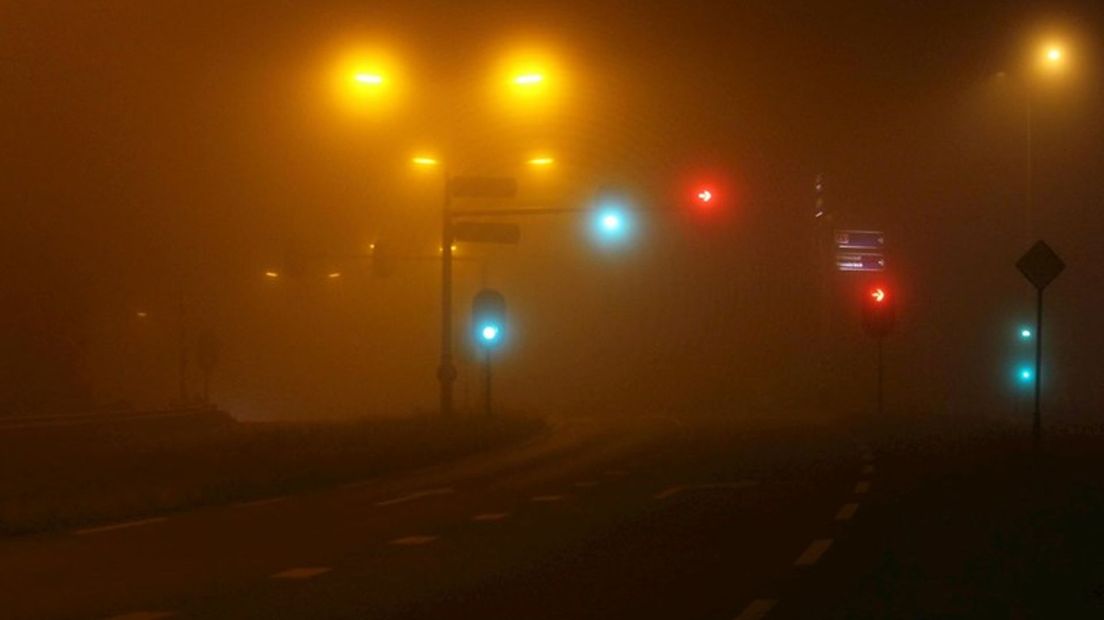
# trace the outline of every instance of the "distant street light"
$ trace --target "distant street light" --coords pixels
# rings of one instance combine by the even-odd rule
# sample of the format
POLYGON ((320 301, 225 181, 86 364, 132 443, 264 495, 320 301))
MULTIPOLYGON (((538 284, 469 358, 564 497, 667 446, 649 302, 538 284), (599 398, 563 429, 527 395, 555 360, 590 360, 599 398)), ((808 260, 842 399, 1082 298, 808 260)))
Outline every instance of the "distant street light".
POLYGON ((552 157, 536 157, 528 161, 529 165, 540 167, 545 167, 550 166, 556 162, 552 157))
POLYGON ((274 271, 267 271, 264 273, 264 277, 270 279, 275 279, 279 278, 279 273, 274 271))
POLYGON ((330 279, 336 279, 340 278, 342 274, 339 272, 332 272, 326 276, 330 279))
POLYGON ((425 156, 418 156, 411 159, 414 165, 422 167, 433 167, 439 165, 439 161, 434 158, 425 156))
POLYGON ((533 73, 519 75, 514 78, 514 83, 521 86, 527 86, 539 84, 544 81, 544 75, 533 73))

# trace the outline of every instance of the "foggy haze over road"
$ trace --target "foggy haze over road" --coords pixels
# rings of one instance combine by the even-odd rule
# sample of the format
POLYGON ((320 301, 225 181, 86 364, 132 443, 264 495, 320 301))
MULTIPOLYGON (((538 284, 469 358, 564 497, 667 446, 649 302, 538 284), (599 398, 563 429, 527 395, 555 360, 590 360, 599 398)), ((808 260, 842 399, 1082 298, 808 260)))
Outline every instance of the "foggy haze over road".
MULTIPOLYGON (((1056 405, 1072 411, 1100 405, 1100 331, 1072 327, 1093 323, 1099 296, 1101 191, 1094 178, 1102 142, 1093 12, 1011 12, 998 3, 970 9, 818 10, 783 3, 760 7, 478 4, 461 7, 351 3, 264 6, 15 2, 4 6, 5 222, 5 278, 16 301, 5 310, 15 326, 36 325, 25 347, 45 356, 44 368, 72 367, 72 390, 95 400, 160 405, 175 391, 180 298, 191 331, 207 326, 219 334, 223 351, 213 385, 219 402, 248 417, 405 413, 434 407, 436 268, 432 262, 400 262, 390 278, 371 278, 364 261, 330 259, 296 281, 265 282, 261 273, 284 265, 287 253, 354 255, 381 238, 405 255, 436 252, 439 182, 407 165, 416 150, 434 150, 459 173, 519 175, 520 200, 584 207, 603 188, 616 187, 644 207, 676 203, 697 173, 723 177, 732 189, 725 217, 703 222, 681 212, 646 215, 641 238, 620 254, 596 253, 573 217, 526 220, 518 247, 464 245, 460 254, 485 260, 487 284, 506 293, 519 326, 500 371, 503 403, 519 410, 630 408, 644 403, 717 409, 736 395, 752 407, 820 405, 806 375, 816 367, 805 354, 818 329, 813 213, 815 176, 824 174, 827 203, 843 225, 887 230, 892 245, 891 270, 907 304, 889 354, 901 370, 890 377, 899 404, 914 410, 1005 406, 1002 331, 1030 314, 1029 297, 1009 263, 1028 246, 1022 216, 1023 130, 1014 86, 991 83, 997 71, 1013 72, 1038 23, 1063 25, 1079 45, 1076 77, 1040 102, 1036 132, 1039 229, 1076 266, 1056 285, 1055 362, 1056 405), (403 88, 386 110, 356 110, 336 96, 330 79, 345 54, 362 48, 385 51, 403 88), (564 86, 554 105, 532 111, 491 92, 490 79, 509 55, 524 48, 552 57, 564 86), (541 149, 556 154, 557 165, 546 171, 519 170, 518 163, 541 149), (346 272, 340 283, 312 280, 328 269, 346 272)), ((835 403, 842 409, 863 408, 872 360, 845 314, 833 326, 835 403)), ((456 299, 461 310, 481 283, 478 266, 459 265, 456 299)), ((458 391, 478 392, 473 360, 464 360, 458 391)))

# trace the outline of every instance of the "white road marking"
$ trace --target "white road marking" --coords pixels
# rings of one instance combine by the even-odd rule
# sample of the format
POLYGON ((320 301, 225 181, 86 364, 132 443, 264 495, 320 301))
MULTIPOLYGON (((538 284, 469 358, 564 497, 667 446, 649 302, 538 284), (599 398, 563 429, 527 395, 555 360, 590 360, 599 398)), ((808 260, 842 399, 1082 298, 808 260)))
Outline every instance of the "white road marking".
POLYGON ((831 546, 834 540, 830 539, 819 539, 813 541, 797 559, 793 564, 798 567, 811 566, 815 564, 831 546))
POLYGON ((138 611, 110 617, 106 620, 157 620, 171 617, 177 614, 173 612, 155 611, 138 611))
POLYGON ((168 517, 156 517, 151 518, 88 528, 74 530, 72 534, 79 535, 84 535, 95 534, 141 526, 156 523, 167 521, 168 517))
POLYGON ((840 508, 836 515, 835 520, 840 521, 846 521, 851 519, 855 514, 859 506, 859 503, 847 503, 840 508))
POLYGON ((872 484, 868 481, 861 481, 856 484, 854 491, 857 494, 865 494, 869 492, 872 484))
POLYGON ((415 492, 407 495, 378 502, 375 505, 379 507, 385 507, 405 503, 427 497, 436 496, 447 495, 455 493, 454 488, 439 488, 415 492))
POLYGON ((766 617, 773 607, 777 604, 777 600, 773 599, 755 599, 736 617, 736 620, 761 620, 766 617))
POLYGON ((727 483, 710 483, 694 485, 682 485, 670 487, 654 495, 653 498, 657 500, 664 500, 684 491, 695 490, 728 489, 740 489, 752 487, 757 485, 759 481, 749 480, 727 483))
POLYGON ((599 481, 589 480, 581 481, 574 483, 574 486, 580 488, 588 488, 595 487, 599 485, 599 481))
POLYGON ((657 500, 661 500, 666 499, 684 490, 686 488, 683 486, 673 486, 675 487, 670 487, 652 496, 657 500))
POLYGON ((389 544, 401 546, 415 546, 428 544, 438 539, 438 536, 428 535, 413 535, 392 540, 389 544))
POLYGON ((543 495, 531 497, 529 501, 541 503, 546 503, 562 501, 565 497, 562 495, 543 495))
POLYGON ((509 513, 484 513, 473 516, 470 520, 480 522, 498 521, 503 520, 509 517, 509 513))
POLYGON ((874 466, 871 464, 867 465, 865 465, 862 470, 863 475, 864 474, 869 475, 874 473, 874 466))
POLYGON ((285 501, 289 498, 286 497, 276 497, 272 498, 266 498, 248 501, 239 502, 233 505, 236 507, 250 507, 259 506, 277 503, 285 501))
POLYGON ((332 570, 330 567, 300 567, 287 570, 271 575, 271 579, 294 580, 298 580, 309 579, 326 573, 332 570))

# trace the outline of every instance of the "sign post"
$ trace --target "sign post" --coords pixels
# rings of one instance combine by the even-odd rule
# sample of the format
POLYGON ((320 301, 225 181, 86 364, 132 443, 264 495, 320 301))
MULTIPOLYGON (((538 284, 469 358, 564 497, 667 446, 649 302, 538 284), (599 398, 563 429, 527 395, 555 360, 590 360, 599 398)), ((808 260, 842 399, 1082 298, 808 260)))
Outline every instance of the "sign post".
POLYGON ((1037 297, 1037 310, 1035 336, 1036 351, 1035 351, 1033 429, 1033 443, 1036 450, 1040 449, 1041 439, 1041 424, 1042 342, 1043 293, 1045 288, 1061 273, 1065 265, 1058 255, 1041 239, 1018 260, 1015 266, 1036 289, 1037 297))

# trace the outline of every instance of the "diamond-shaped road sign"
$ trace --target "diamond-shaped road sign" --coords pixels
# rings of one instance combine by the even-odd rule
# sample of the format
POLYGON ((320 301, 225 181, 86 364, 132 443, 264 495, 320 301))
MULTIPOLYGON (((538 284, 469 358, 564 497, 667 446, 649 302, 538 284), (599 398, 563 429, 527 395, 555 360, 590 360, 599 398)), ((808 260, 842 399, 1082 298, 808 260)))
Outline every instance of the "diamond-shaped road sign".
POLYGON ((1040 291, 1050 284, 1062 271, 1066 266, 1060 258, 1045 242, 1040 240, 1017 261, 1016 266, 1025 277, 1029 281, 1040 291))

